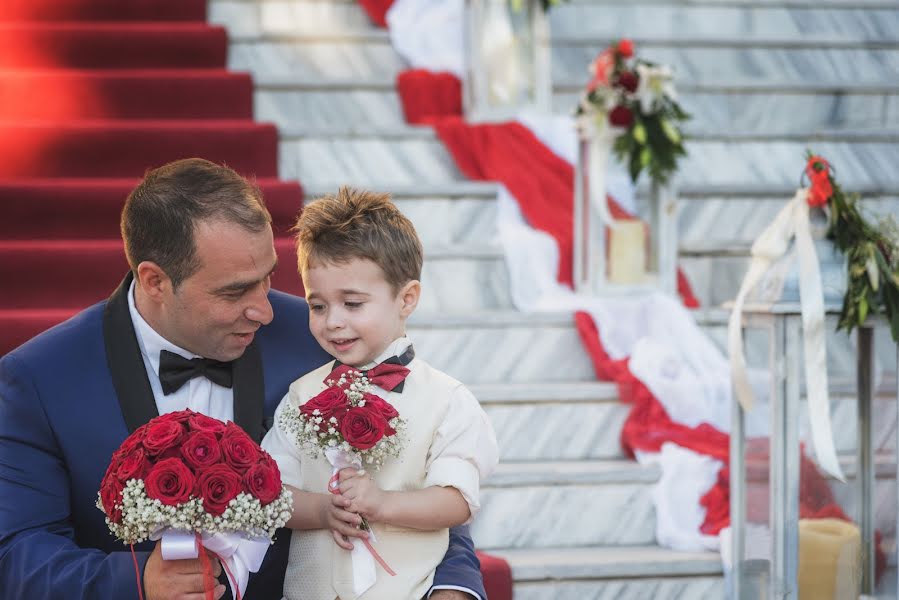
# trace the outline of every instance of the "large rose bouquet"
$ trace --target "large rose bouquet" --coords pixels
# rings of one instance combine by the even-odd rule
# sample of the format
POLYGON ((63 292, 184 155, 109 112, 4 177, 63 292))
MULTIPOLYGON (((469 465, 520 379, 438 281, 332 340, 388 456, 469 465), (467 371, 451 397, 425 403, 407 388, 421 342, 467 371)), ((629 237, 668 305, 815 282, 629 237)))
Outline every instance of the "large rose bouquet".
POLYGON ((602 51, 590 65, 591 79, 583 93, 575 113, 582 128, 596 135, 611 127, 615 135, 613 148, 616 155, 627 164, 631 177, 634 183, 645 168, 654 182, 664 184, 676 169, 678 158, 687 155, 678 123, 690 117, 677 103, 672 70, 668 67, 634 57, 634 42, 624 38, 602 51))
POLYGON ((114 454, 101 484, 97 505, 106 515, 106 521, 113 535, 130 545, 149 539, 163 539, 163 558, 184 558, 198 555, 194 540, 219 554, 230 576, 236 571, 237 581, 232 583, 244 589, 249 571, 256 571, 276 530, 286 524, 292 509, 292 494, 283 486, 276 462, 237 425, 220 421, 190 410, 163 414, 140 427, 126 439, 114 454), (189 547, 184 555, 183 545, 186 539, 189 547))

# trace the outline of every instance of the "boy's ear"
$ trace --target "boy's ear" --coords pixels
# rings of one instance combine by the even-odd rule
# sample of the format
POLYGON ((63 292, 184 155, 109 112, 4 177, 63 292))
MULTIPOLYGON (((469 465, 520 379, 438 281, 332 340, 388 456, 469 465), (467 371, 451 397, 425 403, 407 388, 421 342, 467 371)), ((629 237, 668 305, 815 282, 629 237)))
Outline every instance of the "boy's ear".
POLYGON ((402 303, 400 313, 402 317, 408 317, 416 308, 420 298, 421 290, 421 286, 419 280, 411 280, 401 288, 398 296, 402 303))

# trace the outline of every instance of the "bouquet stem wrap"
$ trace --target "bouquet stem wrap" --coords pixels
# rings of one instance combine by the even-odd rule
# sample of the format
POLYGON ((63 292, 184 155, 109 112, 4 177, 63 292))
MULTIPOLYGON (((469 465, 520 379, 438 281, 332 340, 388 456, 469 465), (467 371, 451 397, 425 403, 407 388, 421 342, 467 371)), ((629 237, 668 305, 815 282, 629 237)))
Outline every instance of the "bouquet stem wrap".
POLYGON ((172 529, 166 529, 150 539, 161 539, 161 553, 164 560, 196 559, 201 556, 200 547, 205 547, 219 558, 227 575, 235 598, 239 600, 245 593, 250 573, 258 571, 270 544, 269 538, 248 539, 236 534, 200 534, 172 529))
POLYGON ((759 282, 771 265, 786 253, 791 239, 795 238, 799 262, 799 279, 800 303, 803 331, 804 364, 812 438, 817 458, 824 470, 841 481, 845 481, 834 446, 830 414, 824 324, 825 315, 821 274, 810 229, 809 217, 808 188, 801 188, 752 245, 750 266, 739 291, 728 323, 728 347, 735 394, 744 410, 751 410, 754 400, 747 374, 743 349, 742 310, 748 295, 759 282))
MULTIPOLYGON (((362 545, 354 544, 351 553, 351 558, 353 570, 353 591, 360 596, 376 582, 376 561, 390 576, 395 576, 395 573, 373 547, 371 543, 377 541, 373 530, 368 528, 369 539, 361 538, 362 545)), ((345 468, 352 468, 358 470, 362 468, 361 458, 355 453, 332 447, 324 449, 324 453, 332 468, 332 475, 328 484, 328 491, 332 494, 339 494, 339 471, 345 468)))

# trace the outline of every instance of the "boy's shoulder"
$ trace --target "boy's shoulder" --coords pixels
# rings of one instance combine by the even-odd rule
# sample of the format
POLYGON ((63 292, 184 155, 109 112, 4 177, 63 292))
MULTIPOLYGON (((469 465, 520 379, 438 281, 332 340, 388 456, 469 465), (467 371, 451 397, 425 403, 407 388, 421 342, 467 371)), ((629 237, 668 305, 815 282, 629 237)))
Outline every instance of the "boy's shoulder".
POLYGON ((461 388, 466 388, 462 382, 441 370, 433 366, 425 360, 416 356, 410 367, 412 372, 411 376, 426 386, 437 386, 448 391, 452 391, 461 388))
POLYGON ((333 366, 334 362, 331 360, 297 379, 290 384, 288 394, 292 401, 300 403, 304 402, 313 396, 324 390, 326 386, 325 381, 333 366))

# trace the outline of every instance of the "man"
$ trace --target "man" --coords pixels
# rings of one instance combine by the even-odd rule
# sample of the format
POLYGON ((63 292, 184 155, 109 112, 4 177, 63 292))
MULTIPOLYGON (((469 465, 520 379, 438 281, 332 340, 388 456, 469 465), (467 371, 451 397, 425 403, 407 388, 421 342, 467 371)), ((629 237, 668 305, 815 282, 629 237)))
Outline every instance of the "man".
MULTIPOLYGON (((257 189, 233 171, 199 159, 187 159, 152 170, 129 196, 122 214, 122 234, 131 271, 111 297, 42 334, 0 359, 0 576, 5 598, 138 598, 137 581, 131 555, 109 533, 101 511, 95 507, 97 491, 112 454, 129 433, 158 414, 189 408, 242 426, 257 442, 291 381, 329 360, 308 331, 308 310, 304 300, 270 290, 270 279, 277 263, 270 218, 257 189)), ((204 597, 200 560, 162 561, 157 543, 137 546, 137 564, 147 600, 204 597)), ((436 576, 433 599, 470 598, 468 592, 485 597, 468 530, 460 529, 451 534, 450 547, 436 576)), ((280 598, 288 543, 285 530, 247 589, 246 598, 280 598)), ((214 591, 217 598, 226 592, 221 584, 214 591)))

